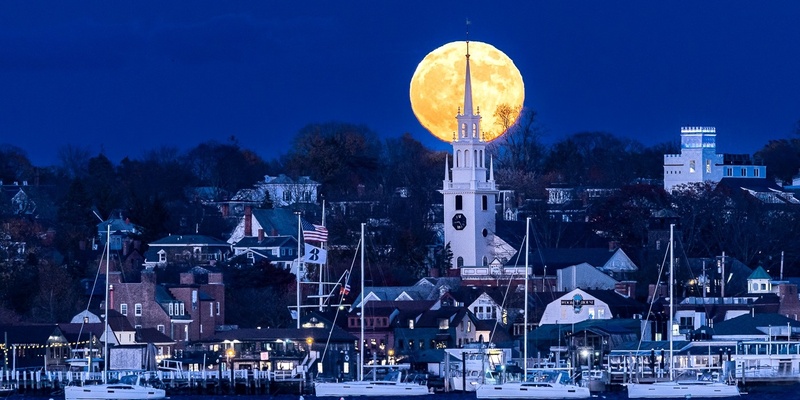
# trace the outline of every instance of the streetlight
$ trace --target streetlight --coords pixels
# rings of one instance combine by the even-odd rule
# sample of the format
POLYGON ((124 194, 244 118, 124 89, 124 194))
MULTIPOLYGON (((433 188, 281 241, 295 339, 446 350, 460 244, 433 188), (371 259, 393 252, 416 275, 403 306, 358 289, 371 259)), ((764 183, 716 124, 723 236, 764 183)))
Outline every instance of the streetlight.
POLYGON ((231 347, 226 350, 226 356, 229 367, 230 380, 231 390, 235 389, 234 388, 233 364, 232 361, 235 356, 235 351, 233 347, 231 347))
POLYGON ((312 348, 312 347, 314 340, 312 337, 307 337, 305 341, 308 347, 308 351, 310 355, 312 348))

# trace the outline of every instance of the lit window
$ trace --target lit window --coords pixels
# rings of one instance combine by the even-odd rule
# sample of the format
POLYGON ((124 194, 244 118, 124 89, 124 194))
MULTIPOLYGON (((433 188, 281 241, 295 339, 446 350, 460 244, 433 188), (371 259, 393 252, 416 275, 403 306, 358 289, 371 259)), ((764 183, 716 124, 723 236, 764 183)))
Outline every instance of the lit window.
MULTIPOLYGON (((408 321, 409 329, 414 329, 414 321, 415 320, 411 319, 408 321)), ((413 347, 413 344, 412 345, 413 347)))

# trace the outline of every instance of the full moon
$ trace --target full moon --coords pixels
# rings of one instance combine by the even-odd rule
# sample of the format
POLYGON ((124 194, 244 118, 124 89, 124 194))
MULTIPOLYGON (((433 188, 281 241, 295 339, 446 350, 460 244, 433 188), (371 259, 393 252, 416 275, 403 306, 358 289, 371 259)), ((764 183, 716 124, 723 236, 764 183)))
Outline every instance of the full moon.
MULTIPOLYGON (((413 112, 421 124, 435 136, 446 142, 452 142, 457 127, 456 116, 459 108, 463 107, 467 44, 463 40, 446 44, 429 53, 418 65, 410 83, 410 98, 413 112)), ((524 100, 524 85, 521 74, 509 57, 493 46, 485 43, 470 41, 469 46, 473 104, 482 115, 481 130, 486 141, 490 141, 504 134, 504 128, 494 115, 500 105, 510 106, 514 111, 510 123, 516 122, 524 100)))

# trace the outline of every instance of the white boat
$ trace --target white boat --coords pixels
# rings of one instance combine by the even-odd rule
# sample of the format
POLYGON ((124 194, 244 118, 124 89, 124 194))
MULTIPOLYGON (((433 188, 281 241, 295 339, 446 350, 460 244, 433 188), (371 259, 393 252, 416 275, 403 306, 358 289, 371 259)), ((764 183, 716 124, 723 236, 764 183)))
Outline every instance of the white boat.
POLYGON ((478 387, 476 393, 476 399, 584 399, 590 397, 590 392, 588 387, 579 386, 573 383, 566 372, 559 372, 552 379, 544 380, 513 382, 506 382, 499 384, 484 384, 478 387))
MULTIPOLYGON (((588 387, 583 387, 575 384, 566 371, 548 373, 542 372, 536 375, 536 379, 528 380, 527 355, 527 327, 523 335, 524 352, 523 357, 525 369, 523 374, 524 380, 516 382, 484 383, 476 388, 476 399, 588 399, 591 395, 588 387)), ((528 312, 527 308, 528 290, 528 270, 529 266, 528 257, 529 252, 530 218, 526 221, 525 264, 525 297, 524 319, 527 325, 528 312)))
MULTIPOLYGON (((340 398, 351 396, 417 396, 431 394, 425 382, 403 382, 401 371, 392 371, 382 380, 363 380, 363 367, 364 363, 363 352, 359 352, 359 365, 358 374, 359 380, 340 382, 314 382, 314 388, 316 397, 336 397, 340 398)), ((365 223, 361 223, 360 253, 361 259, 361 293, 364 293, 364 236, 365 223)), ((364 312, 361 312, 360 324, 361 328, 360 335, 360 343, 364 343, 364 312)))
MULTIPOLYGON (((628 398, 686 398, 690 397, 709 398, 739 397, 740 393, 737 385, 719 381, 709 380, 676 380, 674 375, 673 338, 672 332, 669 332, 669 352, 670 364, 668 381, 648 383, 626 383, 628 398)), ((669 273, 670 279, 670 321, 674 320, 674 289, 672 282, 674 263, 674 246, 673 237, 674 223, 670 228, 670 269, 669 273)))
POLYGON ((129 375, 121 378, 119 383, 109 383, 93 384, 81 386, 68 386, 64 388, 65 400, 151 400, 165 399, 165 390, 142 385, 138 376, 134 375, 129 375))
POLYGON ((448 376, 450 387, 453 391, 459 391, 474 392, 479 385, 486 383, 494 384, 500 382, 498 373, 494 372, 498 366, 505 365, 507 360, 510 359, 510 349, 486 347, 484 345, 476 346, 468 344, 461 348, 447 349, 444 350, 450 355, 460 359, 460 362, 451 365, 451 370, 448 376))
POLYGON ((649 383, 636 383, 627 385, 628 398, 687 398, 691 397, 704 398, 737 397, 740 393, 737 386, 723 382, 692 380, 685 381, 669 381, 649 383))
POLYGON ((402 375, 400 371, 391 371, 383 380, 335 382, 319 382, 315 383, 315 396, 320 397, 372 396, 413 396, 426 395, 430 394, 427 386, 419 383, 402 381, 402 375))
MULTIPOLYGON (((88 384, 81 386, 71 385, 64 388, 65 400, 157 400, 166 398, 165 390, 143 385, 141 381, 141 376, 131 375, 121 377, 119 382, 107 383, 107 371, 103 372, 103 382, 98 384, 88 384)), ((107 228, 106 252, 106 275, 104 331, 107 337, 104 343, 105 360, 108 360, 108 337, 111 333, 108 324, 108 303, 110 248, 110 224, 107 228)), ((109 368, 107 362, 103 369, 109 368)))

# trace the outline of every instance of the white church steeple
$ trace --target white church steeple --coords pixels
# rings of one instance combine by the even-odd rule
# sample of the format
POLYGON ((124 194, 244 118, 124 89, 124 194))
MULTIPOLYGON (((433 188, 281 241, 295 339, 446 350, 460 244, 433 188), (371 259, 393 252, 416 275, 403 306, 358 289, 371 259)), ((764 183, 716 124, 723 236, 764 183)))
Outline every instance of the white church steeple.
MULTIPOLYGON (((480 266, 487 265, 494 259, 495 205, 498 192, 495 186, 493 171, 486 170, 486 143, 483 138, 480 125, 481 119, 479 108, 474 108, 473 102, 469 47, 467 41, 466 66, 466 75, 464 83, 464 106, 456 115, 457 127, 452 143, 453 149, 452 175, 446 172, 443 186, 445 227, 445 243, 449 243, 454 257, 450 268, 459 268, 465 266, 480 266)), ((446 160, 446 169, 450 164, 446 160)))

